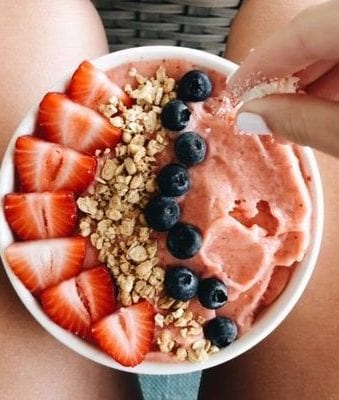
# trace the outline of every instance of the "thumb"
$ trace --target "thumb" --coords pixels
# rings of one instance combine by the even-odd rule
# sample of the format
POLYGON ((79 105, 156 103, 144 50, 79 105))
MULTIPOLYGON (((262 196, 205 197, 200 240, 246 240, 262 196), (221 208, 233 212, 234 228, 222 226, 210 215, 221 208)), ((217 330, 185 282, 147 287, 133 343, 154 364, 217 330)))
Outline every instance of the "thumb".
POLYGON ((254 100, 244 104, 237 113, 236 122, 238 129, 245 132, 261 134, 271 132, 298 144, 310 146, 333 155, 339 158, 339 103, 332 102, 308 95, 298 94, 291 94, 289 95, 272 95, 259 99, 254 100))

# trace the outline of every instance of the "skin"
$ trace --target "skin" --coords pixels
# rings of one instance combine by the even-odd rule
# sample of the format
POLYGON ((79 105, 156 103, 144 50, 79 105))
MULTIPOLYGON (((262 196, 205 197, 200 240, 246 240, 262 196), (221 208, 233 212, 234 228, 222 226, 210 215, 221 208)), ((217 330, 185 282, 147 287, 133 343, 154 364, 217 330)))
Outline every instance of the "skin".
MULTIPOLYGON (((265 400, 269 399, 280 400, 303 399, 314 400, 339 398, 339 389, 338 385, 339 375, 338 361, 339 349, 338 333, 339 329, 338 316, 339 296, 338 291, 339 271, 337 267, 339 254, 337 243, 339 232, 337 221, 339 213, 339 188, 338 183, 339 161, 323 153, 315 152, 322 177, 325 196, 325 227, 321 251, 315 272, 302 298, 293 311, 277 330, 268 337, 265 341, 237 359, 215 368, 206 371, 203 375, 199 399, 214 400, 228 398, 235 400, 265 400)), ((255 0, 249 0, 239 14, 233 26, 225 57, 239 63, 247 57, 251 48, 259 48, 261 43, 282 27, 286 26, 287 22, 294 17, 300 7, 306 7, 322 3, 321 1, 308 0, 298 1, 295 9, 284 1, 270 2, 255 0), (261 16, 266 23, 259 25, 255 19, 248 19, 249 14, 261 16), (275 14, 276 7, 280 7, 280 14, 275 14)))
MULTIPOLYGON (((85 59, 91 59, 109 52, 102 24, 93 6, 86 0, 49 0, 47 8, 44 0, 25 1, 17 0, 0 0, 0 37, 7 40, 0 40, 0 52, 2 60, 0 67, 0 80, 1 84, 0 99, 1 108, 0 131, 0 160, 7 143, 15 128, 28 110, 41 99, 51 85, 70 71, 74 70, 79 63, 85 59)), ((100 366, 80 356, 63 346, 37 324, 16 296, 0 265, 0 346, 1 350, 0 363, 0 397, 4 400, 41 400, 49 397, 49 393, 53 393, 53 400, 67 400, 71 398, 84 400, 103 399, 142 399, 136 376, 115 371, 100 366)))
POLYGON ((300 144, 308 145, 333 155, 339 158, 339 143, 338 139, 339 123, 339 50, 338 46, 339 28, 339 0, 333 0, 312 6, 299 14, 284 28, 277 31, 247 56, 239 71, 234 75, 230 82, 231 88, 237 87, 244 81, 252 78, 254 86, 258 75, 267 79, 276 77, 280 78, 292 75, 300 77, 300 85, 307 95, 281 95, 269 96, 244 104, 239 113, 245 111, 261 115, 272 132, 278 132, 286 138, 300 144))
MULTIPOLYGON (((339 254, 336 244, 339 233, 335 223, 339 210, 339 188, 334 185, 339 172, 339 162, 327 156, 317 153, 322 174, 326 197, 326 227, 319 265, 302 300, 282 326, 263 343, 238 359, 204 373, 200 398, 211 400, 225 398, 247 400, 334 399, 339 398, 337 357, 339 348, 337 337, 338 324, 334 314, 338 312, 339 299, 337 285, 339 275, 336 267, 339 254)), ((67 72, 73 69, 85 58, 94 58, 106 52, 107 46, 101 25, 89 2, 83 0, 67 0, 49 1, 48 12, 43 6, 43 0, 36 0, 28 5, 18 1, 0 0, 0 35, 8 40, 0 42, 0 53, 7 62, 0 63, 0 80, 2 84, 0 102, 4 117, 0 121, 0 148, 2 152, 14 129, 28 109, 41 98, 51 84, 67 72), (52 11, 54 20, 59 22, 51 25, 47 17, 52 11), (20 18, 20 30, 12 23, 20 18), (76 29, 68 28, 77 21, 76 29), (25 49, 27 43, 34 48, 25 49)), ((140 399, 141 395, 134 377, 103 368, 84 359, 64 347, 39 327, 18 300, 1 270, 0 277, 0 340, 1 346, 0 369, 0 382, 1 398, 5 400, 28 399, 45 399, 47 393, 53 393, 53 400, 84 399, 140 399)), ((300 9, 319 2, 314 0, 278 0, 271 2, 260 0, 249 0, 236 18, 228 42, 226 57, 238 62, 245 58, 251 48, 256 47, 266 38, 289 21, 300 9), (246 19, 245 15, 258 15, 256 19, 246 19)))

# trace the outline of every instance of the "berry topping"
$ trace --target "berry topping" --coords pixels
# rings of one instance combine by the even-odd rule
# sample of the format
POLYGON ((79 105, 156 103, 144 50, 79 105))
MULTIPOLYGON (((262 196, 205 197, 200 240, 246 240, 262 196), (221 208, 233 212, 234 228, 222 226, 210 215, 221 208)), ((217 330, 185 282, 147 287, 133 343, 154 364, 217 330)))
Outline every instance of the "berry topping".
POLYGON ((154 313, 153 306, 149 303, 145 301, 126 308, 122 308, 115 313, 110 315, 94 324, 92 328, 92 335, 99 346, 107 353, 113 357, 116 361, 125 366, 133 367, 140 363, 149 351, 150 351, 154 335, 154 313))
POLYGON ((161 193, 167 196, 180 196, 184 194, 189 190, 191 186, 191 182, 189 174, 186 168, 178 164, 168 164, 160 170, 158 175, 157 180, 161 193))
POLYGON ((41 134, 46 140, 66 146, 78 151, 90 154, 94 154, 97 149, 114 148, 121 138, 121 133, 120 129, 115 127, 106 119, 101 116, 96 112, 82 105, 72 102, 66 95, 59 93, 47 93, 40 104, 39 109, 38 122, 41 134))
POLYGON ((177 300, 186 301, 192 299, 196 295, 198 288, 199 283, 198 278, 193 271, 187 268, 183 267, 175 267, 166 271, 165 280, 164 284, 167 292, 167 295, 177 300))
POLYGON ((208 278, 200 281, 198 291, 198 297, 200 302, 205 308, 210 309, 217 309, 221 307, 226 303, 227 299, 227 288, 225 284, 221 280, 214 278, 208 278))
POLYGON ((205 159, 206 153, 206 143, 204 139, 198 134, 193 132, 185 132, 176 139, 175 144, 175 152, 176 156, 179 161, 187 166, 192 166, 201 163, 205 159))
POLYGON ((91 321, 89 312, 82 301, 78 291, 76 280, 72 278, 63 282, 44 291, 41 295, 41 300, 42 306, 46 314, 57 324, 67 330, 81 337, 89 337, 91 321))
POLYGON ((17 139, 15 146, 15 163, 18 174, 21 187, 24 192, 35 192, 54 191, 62 189, 69 190, 79 193, 85 191, 94 178, 96 167, 96 159, 91 156, 87 156, 62 146, 44 141, 31 136, 22 136, 17 139))
POLYGON ((77 219, 77 208, 73 192, 60 191, 61 192, 28 193, 12 193, 5 196, 4 207, 6 218, 12 230, 19 239, 26 240, 30 240, 63 237, 69 236, 73 232, 77 219))
POLYGON ((42 292, 41 297, 42 306, 47 315, 56 323, 62 327, 82 337, 89 337, 91 323, 95 322, 116 310, 115 289, 109 271, 104 267, 101 266, 85 271, 76 277, 65 281, 42 292))
POLYGON ((220 348, 225 347, 232 343, 236 339, 238 332, 237 326, 235 322, 228 318, 219 316, 207 322, 204 328, 204 334, 206 339, 210 340, 212 344, 220 348))
POLYGON ((97 110, 99 105, 107 103, 110 97, 115 96, 119 98, 126 106, 132 106, 132 101, 120 87, 110 80, 110 78, 102 71, 93 66, 90 62, 84 61, 78 68, 73 75, 67 91, 67 93, 72 100, 85 106, 97 110))
POLYGON ((85 255, 86 246, 84 238, 78 237, 72 237, 70 238, 52 239, 20 242, 14 243, 7 247, 5 254, 8 263, 13 271, 27 288, 33 293, 37 293, 46 288, 77 275, 80 271, 85 255))
POLYGON ((169 252, 175 257, 179 259, 187 259, 193 257, 199 251, 202 244, 202 239, 201 235, 199 231, 195 226, 188 224, 183 223, 179 223, 169 230, 167 238, 167 247, 169 252))
POLYGON ((160 196, 156 196, 150 200, 146 207, 144 211, 146 221, 150 228, 160 232, 169 230, 171 228, 177 223, 180 217, 180 209, 178 204, 175 199, 170 197, 160 196))
POLYGON ((188 101, 195 102, 202 101, 209 97, 212 91, 212 84, 209 78, 205 73, 198 70, 193 70, 186 73, 181 79, 179 83, 178 90, 178 98, 184 101, 188 101))
POLYGON ((184 129, 188 124, 190 117, 191 113, 187 106, 183 102, 179 100, 172 100, 165 105, 162 110, 161 117, 161 121, 163 126, 167 129, 174 131, 180 131, 184 129))
POLYGON ((116 289, 113 283, 111 272, 105 266, 98 266, 83 272, 75 278, 78 289, 82 299, 88 310, 91 317, 91 322, 93 323, 113 312, 117 309, 116 289))

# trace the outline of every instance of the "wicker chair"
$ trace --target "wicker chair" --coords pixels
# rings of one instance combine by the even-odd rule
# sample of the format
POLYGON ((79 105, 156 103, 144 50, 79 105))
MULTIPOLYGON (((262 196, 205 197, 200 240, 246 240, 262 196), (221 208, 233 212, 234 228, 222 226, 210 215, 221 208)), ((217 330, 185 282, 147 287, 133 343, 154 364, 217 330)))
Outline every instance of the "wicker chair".
POLYGON ((114 0, 92 0, 103 20, 110 46, 110 50, 113 51, 125 48, 144 45, 176 45, 202 49, 215 54, 222 55, 231 22, 242 0, 142 0, 136 1, 114 0))

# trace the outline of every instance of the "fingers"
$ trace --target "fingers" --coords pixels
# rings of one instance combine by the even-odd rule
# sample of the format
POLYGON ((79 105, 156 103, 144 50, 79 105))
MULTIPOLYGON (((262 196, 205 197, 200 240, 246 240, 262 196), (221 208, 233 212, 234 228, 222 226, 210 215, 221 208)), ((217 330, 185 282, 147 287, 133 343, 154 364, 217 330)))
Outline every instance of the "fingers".
POLYGON ((246 103, 239 111, 236 122, 240 130, 251 132, 254 125, 255 133, 265 133, 269 131, 282 136, 293 142, 304 145, 310 146, 333 155, 339 158, 339 103, 330 102, 316 97, 305 95, 273 95, 246 103))
POLYGON ((294 75, 301 79, 300 80, 299 83, 299 87, 303 88, 315 81, 322 76, 332 69, 337 63, 337 59, 336 61, 325 61, 321 60, 311 65, 305 69, 300 71, 294 75))
POLYGON ((307 87, 307 93, 315 95, 326 99, 335 101, 339 101, 339 64, 338 64, 320 78, 307 87))
POLYGON ((241 7, 237 13, 236 17, 232 23, 231 29, 227 39, 225 56, 226 58, 239 64, 243 61, 248 54, 249 49, 256 47, 275 32, 286 26, 287 22, 292 20, 295 16, 310 5, 323 2, 325 0, 275 0, 271 1, 259 0, 251 0, 247 1, 243 1, 241 7))
POLYGON ((339 0, 333 0, 317 6, 309 8, 298 15, 285 29, 278 32, 265 41, 259 48, 250 53, 244 63, 233 76, 230 81, 231 88, 234 88, 245 82, 252 85, 252 81, 257 79, 258 74, 265 78, 285 77, 306 68, 319 60, 332 61, 339 59, 339 48, 338 44, 339 30, 339 0))

